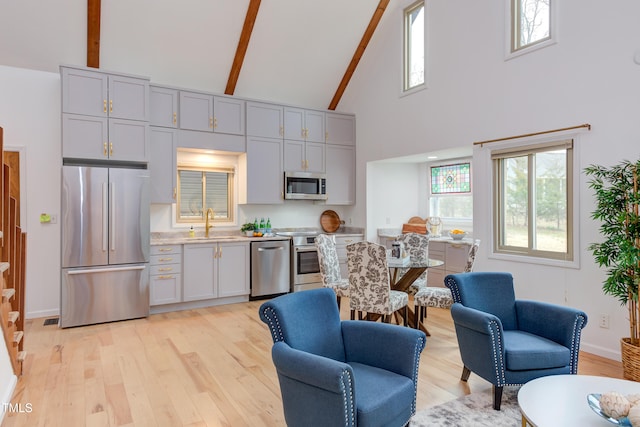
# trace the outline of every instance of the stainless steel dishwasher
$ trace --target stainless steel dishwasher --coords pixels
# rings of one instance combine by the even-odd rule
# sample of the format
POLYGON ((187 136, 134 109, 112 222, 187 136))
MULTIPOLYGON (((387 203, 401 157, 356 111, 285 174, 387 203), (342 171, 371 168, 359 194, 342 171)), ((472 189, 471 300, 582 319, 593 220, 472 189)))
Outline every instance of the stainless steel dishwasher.
POLYGON ((285 240, 272 240, 251 242, 251 290, 250 299, 257 299, 290 292, 290 239, 285 240))

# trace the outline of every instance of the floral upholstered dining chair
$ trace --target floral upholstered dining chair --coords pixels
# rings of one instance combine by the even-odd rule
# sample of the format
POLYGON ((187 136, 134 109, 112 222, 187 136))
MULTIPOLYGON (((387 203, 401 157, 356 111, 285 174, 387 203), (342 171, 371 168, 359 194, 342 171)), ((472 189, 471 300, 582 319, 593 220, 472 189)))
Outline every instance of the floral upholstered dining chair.
POLYGON ((390 290, 390 277, 385 247, 376 243, 362 241, 347 245, 347 256, 349 275, 351 319, 355 318, 356 311, 382 315, 384 322, 388 323, 393 313, 404 308, 404 322, 407 326, 407 314, 408 296, 406 292, 390 290))
MULTIPOLYGON (((396 238, 396 241, 403 243, 404 247, 408 252, 412 262, 425 260, 428 259, 428 253, 429 237, 426 235, 415 233, 405 233, 396 238)), ((408 290, 409 294, 413 295, 426 285, 427 277, 427 269, 423 274, 411 284, 408 290)), ((401 267, 397 269, 398 279, 408 271, 408 268, 401 267)))
POLYGON ((322 280, 323 287, 332 289, 336 295, 338 307, 340 309, 341 297, 349 297, 349 280, 341 277, 341 273, 335 240, 335 236, 331 235, 320 234, 314 239, 317 247, 320 272, 322 280))
MULTIPOLYGON (((420 322, 424 322, 427 316, 427 307, 433 307, 449 309, 454 301, 450 289, 445 287, 423 286, 414 296, 414 301, 415 327, 418 328, 420 322)), ((479 246, 480 240, 476 239, 470 247, 465 268, 463 273, 468 273, 472 271, 479 246)), ((430 335, 425 326, 425 330, 428 336, 430 335)))

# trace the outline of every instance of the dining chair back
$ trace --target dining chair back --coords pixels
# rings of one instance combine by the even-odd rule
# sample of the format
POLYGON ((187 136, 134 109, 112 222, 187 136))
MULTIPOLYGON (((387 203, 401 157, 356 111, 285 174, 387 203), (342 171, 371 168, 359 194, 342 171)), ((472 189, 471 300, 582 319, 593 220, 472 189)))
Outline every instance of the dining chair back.
MULTIPOLYGON (((420 234, 411 232, 403 234, 397 237, 396 241, 401 242, 408 253, 412 262, 427 260, 428 256, 429 239, 428 235, 420 234)), ((426 286, 427 276, 427 269, 411 285, 409 288, 409 293, 414 294, 422 287, 426 286)), ((408 271, 408 268, 402 267, 397 269, 397 275, 396 280, 398 279, 408 271)))
POLYGON ((351 317, 353 320, 356 311, 383 315, 383 321, 388 322, 392 313, 403 308, 405 309, 404 317, 406 326, 408 297, 407 292, 393 291, 390 287, 390 276, 386 254, 386 248, 379 244, 366 241, 361 241, 346 246, 349 275, 351 317))
POLYGON ((349 279, 341 277, 340 265, 336 247, 335 236, 333 235, 320 234, 315 239, 318 255, 319 266, 323 287, 332 289, 336 295, 338 307, 340 309, 341 297, 349 297, 349 279))

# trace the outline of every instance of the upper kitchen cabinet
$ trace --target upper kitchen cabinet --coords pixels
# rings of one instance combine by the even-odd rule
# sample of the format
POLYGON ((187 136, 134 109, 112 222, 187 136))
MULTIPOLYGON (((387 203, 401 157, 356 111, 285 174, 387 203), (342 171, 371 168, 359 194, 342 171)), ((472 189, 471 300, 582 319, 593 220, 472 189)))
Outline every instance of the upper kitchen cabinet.
POLYGON ((284 202, 283 187, 284 177, 282 160, 283 158, 283 143, 282 139, 256 137, 247 137, 246 146, 246 182, 243 183, 239 202, 243 204, 280 204, 284 202))
POLYGON ((245 101, 231 97, 217 96, 203 93, 184 91, 180 91, 180 129, 238 135, 244 135, 245 123, 245 101))
POLYGON ((150 193, 150 203, 169 204, 176 202, 177 184, 176 148, 178 144, 178 130, 168 128, 152 126, 150 129, 150 158, 149 163, 151 190, 150 193))
POLYGON ((284 166, 284 170, 289 172, 294 171, 325 173, 325 143, 319 143, 309 142, 290 140, 284 140, 284 157, 283 162, 284 166))
POLYGON ((240 135, 245 135, 245 101, 229 97, 218 96, 214 96, 214 132, 227 134, 240 135))
POLYGON ((213 95, 194 92, 180 91, 179 105, 180 111, 180 129, 213 132, 214 119, 213 114, 213 95))
POLYGON ((102 72, 63 66, 61 70, 62 90, 62 112, 66 113, 144 121, 149 121, 149 80, 145 78, 102 72))
POLYGON ((346 114, 334 113, 327 112, 326 115, 326 144, 350 145, 355 146, 355 116, 346 114))
POLYGON ((62 114, 62 154, 63 158, 71 158, 95 160, 109 160, 143 162, 148 162, 148 134, 149 128, 147 122, 118 119, 111 119, 73 114, 62 114))
POLYGON ((355 160, 355 146, 326 144, 326 187, 327 197, 326 204, 337 205, 350 205, 355 204, 356 185, 355 160))
POLYGON ((63 66, 61 70, 62 96, 62 152, 64 158, 75 158, 93 160, 107 160, 148 162, 149 79, 63 66))
POLYGON ((158 126, 172 128, 178 128, 178 108, 179 90, 151 85, 150 88, 150 119, 149 124, 153 126, 158 126))
POLYGON ((247 112, 247 118, 246 133, 248 137, 252 136, 282 139, 284 136, 284 108, 278 105, 265 103, 253 102, 247 102, 246 106, 247 112))
POLYGON ((284 139, 289 140, 307 141, 321 143, 325 143, 325 113, 320 111, 308 110, 298 108, 284 107, 284 139))

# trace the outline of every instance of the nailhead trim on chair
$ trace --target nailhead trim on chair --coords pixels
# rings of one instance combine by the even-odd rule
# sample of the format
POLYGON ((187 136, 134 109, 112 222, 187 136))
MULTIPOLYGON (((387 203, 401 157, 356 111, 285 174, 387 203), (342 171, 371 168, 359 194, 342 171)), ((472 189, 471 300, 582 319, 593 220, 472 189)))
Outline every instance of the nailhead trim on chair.
POLYGON ((571 351, 572 357, 570 363, 570 374, 577 374, 577 370, 579 351, 576 351, 576 342, 580 343, 582 326, 584 324, 585 320, 584 316, 578 315, 575 320, 573 332, 572 336, 571 351))
MULTIPOLYGON (((412 411, 411 416, 415 415, 416 409, 416 401, 417 391, 418 375, 419 365, 421 354, 421 347, 422 349, 426 346, 426 341, 424 338, 420 338, 420 339, 416 345, 414 351, 414 360, 415 360, 413 376, 414 382, 414 399, 412 405, 412 411)), ((411 417, 407 421, 408 423, 411 417)))
POLYGON ((266 307, 263 312, 265 316, 269 321, 269 328, 271 332, 274 342, 284 341, 284 337, 278 320, 275 311, 270 307, 266 307))
POLYGON ((503 345, 500 341, 500 337, 498 323, 493 320, 489 322, 489 329, 491 337, 492 348, 494 355, 493 359, 497 361, 497 363, 493 365, 496 371, 497 382, 496 386, 500 387, 505 385, 505 376, 503 354, 503 345))
POLYGON ((351 376, 347 370, 343 370, 341 377, 342 379, 342 391, 344 407, 345 425, 350 426, 355 426, 355 413, 356 409, 352 391, 353 389, 352 380, 351 376), (349 396, 347 400, 347 394, 345 391, 345 386, 348 391, 349 396))

